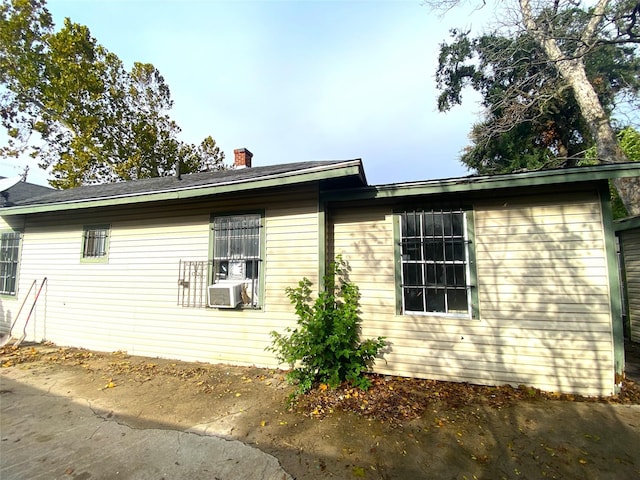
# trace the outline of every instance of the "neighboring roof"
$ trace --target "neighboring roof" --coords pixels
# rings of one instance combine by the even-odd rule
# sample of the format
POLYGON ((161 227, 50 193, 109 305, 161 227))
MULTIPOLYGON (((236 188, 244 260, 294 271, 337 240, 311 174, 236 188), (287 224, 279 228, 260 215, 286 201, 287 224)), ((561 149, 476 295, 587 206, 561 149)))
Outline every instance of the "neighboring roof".
POLYGON ((640 228, 640 215, 636 216, 628 217, 614 221, 614 230, 617 232, 640 228))
POLYGON ((560 169, 542 170, 538 171, 487 176, 470 176, 458 178, 380 185, 333 192, 326 192, 323 198, 330 201, 403 197, 452 193, 464 193, 536 186, 552 185, 596 181, 616 178, 640 176, 640 162, 624 163, 560 169))
POLYGON ((4 199, 3 207, 10 207, 54 191, 52 188, 38 185, 21 181, 14 182, 15 179, 0 177, 0 194, 4 199), (8 188, 3 188, 4 182, 7 182, 8 188))
POLYGON ((313 181, 332 180, 352 178, 349 186, 358 185, 366 185, 366 180, 360 159, 340 161, 315 161, 191 174, 183 174, 180 178, 173 176, 153 178, 124 182, 86 186, 64 190, 51 190, 43 195, 24 199, 13 206, 0 209, 0 215, 14 215, 63 210, 68 210, 113 205, 117 205, 176 199, 201 197, 223 193, 297 184, 313 181))

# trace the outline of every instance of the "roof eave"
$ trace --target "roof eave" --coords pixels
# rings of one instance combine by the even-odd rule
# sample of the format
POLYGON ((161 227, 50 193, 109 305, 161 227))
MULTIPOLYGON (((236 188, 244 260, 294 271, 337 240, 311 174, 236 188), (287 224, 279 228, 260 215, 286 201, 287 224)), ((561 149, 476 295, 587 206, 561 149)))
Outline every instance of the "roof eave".
POLYGON ((64 202, 35 204, 33 205, 8 207, 0 209, 0 216, 8 216, 82 209, 111 206, 125 205, 203 197, 233 192, 239 192, 281 186, 287 186, 315 181, 356 176, 366 182, 361 160, 357 159, 333 164, 313 167, 305 169, 244 180, 231 181, 212 185, 195 186, 160 191, 119 195, 95 199, 89 199, 64 202))
POLYGON ((324 192, 323 198, 328 201, 376 199, 400 197, 423 196, 456 193, 464 193, 505 189, 565 184, 606 180, 617 178, 640 176, 640 163, 627 163, 625 164, 602 165, 591 167, 580 167, 569 169, 551 170, 491 176, 473 176, 449 179, 373 186, 363 188, 331 192, 324 192))
POLYGON ((636 229, 640 228, 640 214, 639 216, 629 217, 620 219, 614 221, 614 230, 617 232, 628 231, 626 230, 636 229))

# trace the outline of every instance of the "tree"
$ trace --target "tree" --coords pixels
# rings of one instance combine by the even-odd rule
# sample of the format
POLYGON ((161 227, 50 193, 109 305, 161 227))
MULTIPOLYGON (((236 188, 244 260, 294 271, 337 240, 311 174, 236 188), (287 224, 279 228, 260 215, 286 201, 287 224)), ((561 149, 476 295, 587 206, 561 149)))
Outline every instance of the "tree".
MULTIPOLYGON (((486 108, 485 118, 473 127, 470 136, 474 145, 466 149, 461 159, 464 164, 482 174, 505 173, 522 169, 533 170, 550 167, 575 165, 592 143, 591 137, 571 89, 567 88, 543 59, 532 58, 536 51, 534 41, 526 33, 507 38, 491 34, 472 39, 467 32, 455 32, 452 43, 441 45, 437 79, 440 90, 439 107, 444 112, 461 102, 461 91, 467 83, 482 94, 482 105, 486 108), (539 106, 517 122, 518 112, 523 113, 523 104, 539 101, 539 106)), ((624 92, 636 92, 640 86, 640 79, 636 78, 640 62, 629 53, 629 49, 614 45, 600 49, 585 56, 585 65, 590 79, 598 88, 598 96, 608 111, 613 110, 616 98, 624 92)))
MULTIPOLYGON (((635 162, 640 162, 640 132, 631 127, 627 127, 618 132, 617 136, 622 150, 630 161, 635 162)), ((610 181, 610 193, 612 204, 613 217, 616 219, 627 217, 629 213, 621 200, 613 182, 610 181)), ((594 165, 598 163, 597 154, 595 147, 591 147, 585 153, 585 158, 580 161, 580 165, 594 165)))
MULTIPOLYGON (((525 151, 516 164, 517 168, 531 160, 534 167, 545 167, 550 158, 568 160, 565 164, 573 164, 576 157, 590 145, 595 145, 599 163, 612 163, 628 161, 617 140, 611 120, 611 113, 619 102, 626 101, 637 105, 640 82, 638 75, 637 45, 640 41, 640 6, 631 0, 601 0, 592 8, 580 8, 579 3, 571 0, 540 1, 534 5, 530 0, 519 0, 517 4, 518 19, 508 27, 472 40, 466 33, 458 34, 453 44, 442 46, 438 75, 439 87, 444 90, 439 99, 439 109, 445 110, 461 101, 461 91, 466 85, 482 92, 487 118, 473 129, 472 136, 481 149, 468 151, 468 161, 481 166, 487 155, 508 161, 504 154, 520 147, 519 142, 531 145, 535 154, 525 151), (546 154, 535 148, 536 142, 547 150, 546 154), (501 136, 502 144, 490 144, 501 136)), ((640 180, 636 178, 615 180, 615 185, 629 213, 640 214, 640 180)), ((448 8, 458 1, 434 0, 431 5, 448 8)))
POLYGON ((169 88, 159 71, 151 64, 135 63, 130 71, 126 71, 120 59, 97 43, 87 27, 65 20, 61 29, 56 31, 44 0, 10 0, 0 5, 0 119, 9 136, 8 144, 0 151, 5 156, 18 156, 26 152, 38 159, 42 168, 51 168, 53 178, 49 183, 56 188, 68 188, 82 185, 176 174, 178 166, 182 174, 223 168, 224 154, 208 136, 199 147, 178 140, 180 129, 167 113, 173 106, 169 88))

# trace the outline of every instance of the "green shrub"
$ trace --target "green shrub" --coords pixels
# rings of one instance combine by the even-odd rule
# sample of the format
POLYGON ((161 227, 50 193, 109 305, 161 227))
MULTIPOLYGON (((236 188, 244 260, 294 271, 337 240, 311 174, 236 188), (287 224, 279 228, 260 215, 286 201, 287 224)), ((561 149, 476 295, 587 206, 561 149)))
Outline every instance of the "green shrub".
POLYGON ((363 375, 370 367, 374 359, 386 344, 383 337, 360 341, 359 288, 348 280, 346 263, 340 256, 330 266, 324 278, 324 290, 319 293, 316 300, 312 302, 312 282, 306 277, 301 280, 296 288, 287 287, 286 293, 294 307, 298 317, 296 329, 287 328, 285 335, 272 331, 273 343, 267 350, 273 351, 280 363, 288 363, 291 367, 288 377, 288 381, 299 384, 294 395, 303 393, 311 389, 315 383, 323 383, 334 389, 345 380, 362 389, 367 389, 370 385, 369 379, 363 375))

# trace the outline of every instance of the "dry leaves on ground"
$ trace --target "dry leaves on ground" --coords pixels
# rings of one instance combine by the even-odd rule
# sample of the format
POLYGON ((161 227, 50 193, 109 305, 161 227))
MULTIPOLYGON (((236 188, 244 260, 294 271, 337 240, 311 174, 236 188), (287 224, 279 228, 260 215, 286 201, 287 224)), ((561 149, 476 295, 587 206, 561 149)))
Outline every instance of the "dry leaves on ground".
POLYGON ((603 398, 553 393, 522 385, 517 387, 506 385, 495 387, 473 385, 469 384, 369 374, 372 384, 370 390, 364 391, 352 387, 346 383, 333 390, 321 384, 303 396, 299 397, 294 407, 302 413, 321 418, 335 410, 351 411, 360 413, 365 416, 393 423, 408 421, 421 416, 429 409, 437 405, 438 409, 457 409, 471 405, 487 405, 494 408, 500 408, 522 401, 547 401, 556 400, 586 402, 602 402, 624 404, 640 404, 640 385, 630 380, 625 381, 619 394, 611 397, 603 398))
MULTIPOLYGON (((605 398, 584 397, 543 391, 535 388, 524 386, 513 387, 508 385, 493 387, 420 379, 369 374, 372 385, 369 390, 364 391, 345 383, 332 390, 322 383, 306 394, 298 397, 291 408, 299 413, 315 418, 323 418, 335 410, 348 411, 394 424, 399 424, 420 417, 429 409, 457 409, 472 405, 485 405, 495 408, 500 408, 524 401, 550 401, 554 400, 627 404, 640 404, 640 385, 630 380, 624 381, 620 393, 614 396, 605 398)), ((16 347, 8 346, 0 348, 0 367, 7 368, 26 363, 35 362, 80 366, 90 370, 99 370, 109 378, 105 388, 113 388, 119 384, 112 379, 117 378, 142 383, 164 375, 193 382, 195 388, 204 393, 211 393, 221 384, 232 390, 232 383, 237 382, 245 387, 252 381, 245 368, 183 362, 162 361, 139 357, 131 357, 126 352, 102 353, 73 348, 59 348, 52 344, 16 347), (236 374, 228 375, 236 369, 236 374)), ((252 375, 266 382, 273 372, 265 369, 252 369, 252 375)))

